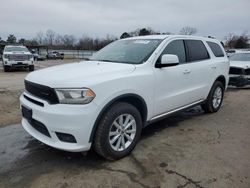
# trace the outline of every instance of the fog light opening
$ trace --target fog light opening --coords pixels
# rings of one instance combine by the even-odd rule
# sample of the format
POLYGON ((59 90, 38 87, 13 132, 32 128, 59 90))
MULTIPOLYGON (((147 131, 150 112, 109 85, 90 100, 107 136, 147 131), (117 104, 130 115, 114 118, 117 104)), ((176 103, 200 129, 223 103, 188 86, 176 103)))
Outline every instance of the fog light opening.
POLYGON ((64 142, 73 143, 77 143, 75 137, 73 135, 69 134, 56 132, 56 134, 60 141, 64 142))

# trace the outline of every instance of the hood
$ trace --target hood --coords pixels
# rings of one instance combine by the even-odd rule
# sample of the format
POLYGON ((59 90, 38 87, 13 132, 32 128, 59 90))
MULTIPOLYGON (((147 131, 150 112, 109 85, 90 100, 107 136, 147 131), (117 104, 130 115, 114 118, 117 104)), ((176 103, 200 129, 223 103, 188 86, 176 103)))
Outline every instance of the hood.
POLYGON ((235 67, 244 68, 245 69, 250 68, 250 61, 230 61, 230 67, 235 67))
POLYGON ((27 55, 31 55, 31 53, 29 52, 23 52, 17 51, 19 52, 13 51, 9 52, 3 52, 4 55, 13 55, 11 54, 24 55, 22 54, 27 55))
POLYGON ((107 80, 116 78, 121 77, 134 71, 135 69, 135 65, 118 63, 90 61, 82 61, 84 62, 66 64, 43 69, 28 74, 25 80, 39 84, 48 86, 54 88, 89 87, 93 85, 107 80))

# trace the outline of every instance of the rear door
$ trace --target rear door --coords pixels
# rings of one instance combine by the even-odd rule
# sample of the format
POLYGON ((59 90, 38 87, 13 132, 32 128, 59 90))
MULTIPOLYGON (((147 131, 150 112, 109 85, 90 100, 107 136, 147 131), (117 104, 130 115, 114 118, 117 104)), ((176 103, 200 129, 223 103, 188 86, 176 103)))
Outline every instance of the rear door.
POLYGON ((189 97, 190 95, 192 101, 196 101, 206 99, 208 91, 210 88, 215 78, 216 74, 215 69, 216 71, 216 64, 214 64, 212 60, 205 44, 204 41, 200 40, 195 40, 191 39, 193 40, 185 40, 185 44, 187 53, 187 64, 189 64, 190 77, 189 88, 189 97))

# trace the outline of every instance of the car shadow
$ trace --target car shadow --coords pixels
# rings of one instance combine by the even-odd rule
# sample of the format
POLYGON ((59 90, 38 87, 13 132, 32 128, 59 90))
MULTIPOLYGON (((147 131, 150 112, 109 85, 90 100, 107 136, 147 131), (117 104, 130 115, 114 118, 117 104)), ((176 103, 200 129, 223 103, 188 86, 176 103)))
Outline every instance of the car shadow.
POLYGON ((19 68, 13 68, 7 72, 5 73, 12 72, 28 72, 26 73, 30 72, 28 68, 24 68, 23 67, 19 68))
MULTIPOLYGON (((8 127, 8 134, 17 134, 19 135, 12 135, 12 139, 9 139, 9 144, 8 148, 13 148, 13 149, 2 151, 3 159, 5 158, 4 155, 9 157, 9 162, 1 162, 2 167, 0 167, 0 176, 8 181, 12 181, 11 177, 12 178, 17 177, 21 177, 19 181, 21 183, 29 182, 30 179, 33 179, 40 175, 55 171, 59 172, 62 171, 69 170, 73 173, 78 173, 82 170, 97 170, 106 169, 110 162, 104 159, 91 150, 87 154, 67 152, 55 149, 44 144, 35 139, 27 134, 22 128, 18 126, 12 127, 8 127), (14 133, 14 128, 18 132, 14 133), (15 139, 16 136, 20 138, 15 139)), ((170 127, 178 127, 181 122, 185 120, 193 118, 200 115, 204 114, 204 113, 199 106, 192 108, 171 116, 158 122, 152 124, 143 129, 141 139, 141 141, 150 137, 156 133, 161 131, 170 127)))
POLYGON ((179 112, 169 116, 164 119, 157 122, 151 124, 145 127, 142 132, 142 139, 145 139, 153 135, 158 132, 162 132, 161 131, 170 127, 177 127, 183 121, 194 118, 194 117, 203 115, 204 113, 200 106, 195 106, 195 107, 179 112))
MULTIPOLYGON (((97 168, 102 163, 106 161, 94 152, 93 149, 85 153, 75 153, 58 150, 48 146, 32 138, 28 143, 23 149, 29 150, 29 154, 26 157, 28 156, 28 161, 36 160, 56 162, 60 161, 64 163, 67 162, 75 163, 78 166, 86 165, 91 168, 97 168)), ((155 123, 149 125, 143 129, 141 137, 142 140, 147 138, 153 135, 157 132, 161 132, 161 131, 170 127, 178 127, 179 123, 185 120, 193 118, 204 114, 203 110, 198 106, 193 108, 177 113, 155 123)))
POLYGON ((242 90, 249 90, 250 89, 250 85, 249 87, 241 87, 243 88, 239 87, 228 87, 226 92, 238 92, 242 90))

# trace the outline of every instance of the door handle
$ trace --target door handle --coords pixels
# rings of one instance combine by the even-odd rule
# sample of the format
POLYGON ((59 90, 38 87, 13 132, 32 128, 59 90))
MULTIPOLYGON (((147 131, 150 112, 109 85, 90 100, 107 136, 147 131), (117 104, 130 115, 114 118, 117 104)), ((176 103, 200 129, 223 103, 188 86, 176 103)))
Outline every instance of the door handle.
POLYGON ((184 69, 183 74, 188 74, 192 72, 189 70, 185 70, 184 69))
POLYGON ((210 68, 215 69, 217 68, 217 66, 213 66, 210 68))

